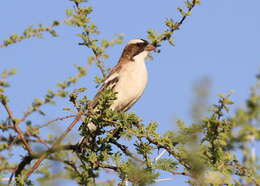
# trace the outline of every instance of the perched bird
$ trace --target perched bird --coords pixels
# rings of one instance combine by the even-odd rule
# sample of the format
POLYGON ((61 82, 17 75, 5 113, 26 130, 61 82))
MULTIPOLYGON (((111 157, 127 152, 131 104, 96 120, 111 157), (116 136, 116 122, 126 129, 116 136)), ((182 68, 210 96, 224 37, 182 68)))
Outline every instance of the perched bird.
MULTIPOLYGON (((142 39, 134 39, 129 42, 124 49, 122 54, 117 65, 113 68, 109 74, 105 79, 103 84, 98 92, 94 98, 91 106, 93 109, 97 105, 100 94, 103 90, 110 89, 114 92, 116 92, 116 100, 114 100, 110 108, 117 111, 126 111, 131 108, 136 101, 141 97, 147 84, 148 76, 146 67, 145 63, 145 59, 150 51, 155 50, 155 46, 142 39)), ((88 127, 91 131, 96 130, 96 126, 92 123, 88 123, 88 127)))

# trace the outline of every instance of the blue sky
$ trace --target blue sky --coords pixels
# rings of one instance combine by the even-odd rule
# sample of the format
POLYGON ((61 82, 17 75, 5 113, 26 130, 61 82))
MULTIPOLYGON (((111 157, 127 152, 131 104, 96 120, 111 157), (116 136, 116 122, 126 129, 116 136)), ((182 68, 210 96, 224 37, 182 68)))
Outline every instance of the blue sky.
MULTIPOLYGON (((249 87, 255 84, 255 75, 259 70, 260 54, 259 50, 260 36, 260 24, 259 20, 260 14, 258 8, 260 4, 259 0, 244 1, 230 0, 206 1, 202 0, 202 4, 194 9, 192 16, 187 19, 175 36, 175 48, 164 43, 161 54, 154 54, 154 60, 147 62, 149 74, 149 84, 142 98, 131 110, 144 118, 144 122, 157 121, 161 132, 175 128, 173 117, 187 121, 191 121, 190 108, 193 96, 192 85, 202 77, 207 76, 212 80, 212 90, 210 98, 210 104, 217 102, 217 93, 226 93, 232 90, 236 91, 232 98, 235 102, 234 108, 242 106, 249 93, 249 87)), ((7 92, 11 101, 10 106, 14 108, 14 112, 18 117, 29 106, 35 97, 43 97, 48 88, 55 89, 55 84, 76 73, 72 66, 74 64, 85 64, 89 53, 87 49, 77 45, 80 40, 74 35, 80 31, 67 26, 62 26, 57 29, 59 37, 54 39, 45 33, 44 39, 30 39, 4 49, 0 49, 1 71, 6 68, 16 67, 19 73, 10 79, 12 86, 7 92)), ((140 0, 122 1, 118 0, 102 1, 89 0, 89 4, 94 6, 94 11, 91 16, 98 26, 101 33, 100 38, 111 38, 118 33, 122 33, 125 37, 124 44, 109 50, 110 57, 105 63, 110 67, 116 64, 124 45, 129 40, 135 38, 146 38, 146 29, 151 28, 160 31, 164 30, 163 21, 167 18, 172 17, 176 19, 178 14, 176 8, 183 5, 183 0, 173 0, 156 1, 140 0)), ((11 1, 1 1, 0 6, 1 27, 0 42, 14 33, 21 33, 27 27, 31 25, 37 26, 38 24, 49 25, 54 20, 63 20, 65 16, 65 9, 71 8, 72 4, 69 0, 52 0, 38 1, 30 0, 24 1, 15 0, 11 1)), ((97 74, 97 70, 91 66, 88 76, 80 81, 77 87, 90 87, 88 93, 90 97, 96 93, 92 77, 97 74)), ((38 119, 39 123, 62 115, 60 106, 48 108, 51 114, 46 119, 38 119)), ((174 181, 166 182, 160 185, 185 184, 182 178, 177 177, 174 181)), ((0 114, 4 110, 0 106, 0 114)), ((64 100, 60 100, 61 105, 64 100)))

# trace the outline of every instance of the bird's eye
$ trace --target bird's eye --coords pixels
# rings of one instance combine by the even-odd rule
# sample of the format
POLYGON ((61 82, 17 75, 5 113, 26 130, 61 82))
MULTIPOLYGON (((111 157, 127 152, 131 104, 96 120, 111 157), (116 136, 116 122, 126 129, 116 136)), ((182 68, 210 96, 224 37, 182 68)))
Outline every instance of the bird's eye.
POLYGON ((137 43, 137 46, 141 48, 142 47, 144 46, 144 43, 137 43))

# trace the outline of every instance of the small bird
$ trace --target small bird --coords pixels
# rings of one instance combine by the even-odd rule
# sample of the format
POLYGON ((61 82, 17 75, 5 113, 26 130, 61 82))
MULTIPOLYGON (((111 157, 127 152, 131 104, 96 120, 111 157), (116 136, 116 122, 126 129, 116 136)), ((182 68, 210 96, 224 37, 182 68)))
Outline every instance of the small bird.
MULTIPOLYGON (((101 92, 107 89, 111 89, 112 91, 116 93, 116 100, 114 100, 110 108, 117 111, 122 111, 124 112, 131 108, 136 101, 141 97, 147 84, 148 76, 146 67, 145 63, 145 59, 148 55, 149 52, 155 50, 156 47, 147 41, 143 39, 136 39, 129 41, 123 51, 118 63, 111 71, 105 79, 103 84, 98 92, 94 98, 91 106, 93 109, 97 105, 99 97, 101 92)), ((96 126, 92 123, 88 123, 88 127, 90 131, 96 130, 96 126)))

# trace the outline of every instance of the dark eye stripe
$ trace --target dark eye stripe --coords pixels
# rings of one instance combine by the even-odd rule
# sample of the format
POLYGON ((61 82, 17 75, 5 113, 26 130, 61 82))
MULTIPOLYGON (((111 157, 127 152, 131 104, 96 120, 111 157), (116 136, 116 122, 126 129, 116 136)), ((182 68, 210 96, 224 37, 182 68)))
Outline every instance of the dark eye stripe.
POLYGON ((137 46, 140 47, 144 47, 148 44, 144 43, 137 43, 137 46))
POLYGON ((149 44, 146 40, 140 39, 140 40, 144 42, 131 43, 126 46, 123 52, 122 56, 126 56, 128 58, 133 61, 133 57, 134 57, 144 51, 146 46, 149 44))

